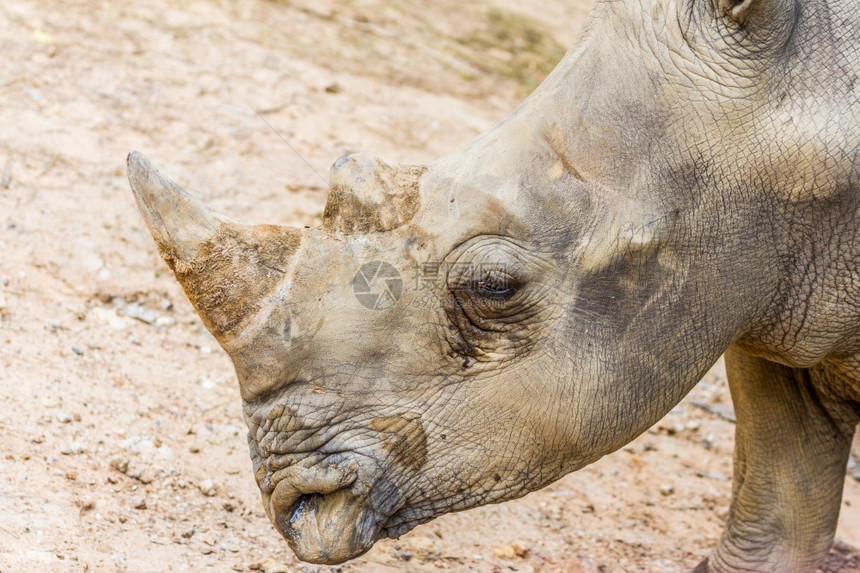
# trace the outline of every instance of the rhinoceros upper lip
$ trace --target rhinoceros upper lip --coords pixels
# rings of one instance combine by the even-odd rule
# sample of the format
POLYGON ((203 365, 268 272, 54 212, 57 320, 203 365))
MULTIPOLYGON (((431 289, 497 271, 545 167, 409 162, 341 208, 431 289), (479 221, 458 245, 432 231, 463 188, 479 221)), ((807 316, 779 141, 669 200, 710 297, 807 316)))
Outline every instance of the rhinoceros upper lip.
POLYGON ((327 494, 349 486, 357 479, 357 469, 355 464, 344 463, 337 465, 332 465, 307 467, 301 464, 295 464, 276 471, 270 476, 270 481, 276 489, 281 482, 285 482, 285 486, 293 489, 301 494, 309 494, 316 493, 327 494))

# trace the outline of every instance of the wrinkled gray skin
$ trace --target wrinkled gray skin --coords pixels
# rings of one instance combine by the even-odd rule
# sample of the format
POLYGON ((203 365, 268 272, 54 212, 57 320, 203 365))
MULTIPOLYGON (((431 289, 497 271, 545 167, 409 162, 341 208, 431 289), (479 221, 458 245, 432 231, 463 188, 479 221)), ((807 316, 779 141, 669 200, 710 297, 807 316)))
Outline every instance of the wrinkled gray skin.
POLYGON ((256 478, 269 516, 301 560, 333 564, 361 555, 380 537, 400 535, 440 514, 522 496, 598 459, 633 439, 673 408, 724 351, 738 419, 733 501, 724 535, 699 571, 810 571, 829 549, 835 529, 850 442, 860 415, 860 228, 860 101, 860 9, 843 0, 615 0, 598 4, 579 41, 539 89, 509 117, 467 147, 425 167, 391 166, 365 154, 341 159, 332 167, 332 188, 321 228, 301 230, 270 226, 246 227, 214 213, 162 176, 139 153, 129 156, 130 182, 153 236, 202 318, 234 361, 241 387, 256 478), (368 310, 352 295, 353 276, 368 261, 387 261, 404 276, 403 294, 391 308, 368 310), (438 280, 416 281, 433 267, 441 262, 438 280))

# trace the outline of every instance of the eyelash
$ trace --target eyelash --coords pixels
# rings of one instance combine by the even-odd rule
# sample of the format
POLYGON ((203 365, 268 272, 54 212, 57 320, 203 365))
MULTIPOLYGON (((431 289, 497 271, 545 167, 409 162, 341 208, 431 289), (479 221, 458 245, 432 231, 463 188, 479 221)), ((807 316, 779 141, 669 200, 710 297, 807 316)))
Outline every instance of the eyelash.
POLYGON ((518 290, 514 280, 510 278, 506 280, 499 281, 503 284, 491 284, 497 281, 489 280, 478 281, 476 284, 477 290, 483 294, 487 294, 493 296, 502 296, 512 294, 518 290))

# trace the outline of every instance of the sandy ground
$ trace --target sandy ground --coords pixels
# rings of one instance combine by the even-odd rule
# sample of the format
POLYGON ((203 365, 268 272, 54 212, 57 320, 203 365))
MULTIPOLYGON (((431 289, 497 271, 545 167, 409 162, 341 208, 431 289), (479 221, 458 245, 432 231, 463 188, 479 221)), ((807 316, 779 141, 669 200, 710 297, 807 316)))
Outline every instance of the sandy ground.
MULTIPOLYGON (((298 563, 264 516, 251 472, 236 382, 228 359, 202 327, 156 250, 136 211, 124 173, 124 155, 136 148, 215 208, 246 222, 316 224, 324 202, 327 165, 343 154, 369 148, 391 160, 409 163, 428 161, 467 141, 512 110, 572 40, 591 2, 487 0, 309 2, 198 0, 146 0, 141 2, 4 0, 0 25, 0 375, 4 406, 0 411, 0 571, 328 571, 298 563)), ((680 406, 633 444, 584 470, 520 500, 440 518, 397 540, 383 541, 363 557, 333 571, 682 571, 704 558, 719 536, 729 503, 733 424, 693 403, 726 413, 731 402, 719 364, 680 406)), ((860 547, 860 482, 848 478, 838 534, 842 542, 860 547)), ((857 558, 834 553, 832 570, 858 571, 857 558)))

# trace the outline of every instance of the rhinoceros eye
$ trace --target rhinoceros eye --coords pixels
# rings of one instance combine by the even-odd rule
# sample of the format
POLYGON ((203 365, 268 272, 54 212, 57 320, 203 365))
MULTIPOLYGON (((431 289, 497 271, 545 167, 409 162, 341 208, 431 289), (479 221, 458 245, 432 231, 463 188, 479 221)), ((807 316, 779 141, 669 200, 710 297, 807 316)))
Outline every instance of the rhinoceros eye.
POLYGON ((478 277, 474 284, 473 289, 479 294, 491 297, 505 297, 513 295, 519 290, 520 286, 518 280, 510 273, 503 270, 492 269, 478 277))
POLYGON ((522 296, 526 290, 526 285, 519 268, 521 263, 503 249, 491 248, 470 254, 475 255, 465 259, 461 258, 449 276, 449 284, 456 307, 464 319, 473 326, 483 331, 501 331, 509 329, 506 323, 515 322, 522 296))
POLYGON ((445 300, 445 313, 453 328, 447 331, 453 357, 467 356, 482 361, 497 360, 504 356, 514 356, 527 351, 539 337, 532 336, 551 312, 547 283, 554 265, 551 260, 528 246, 506 237, 489 235, 476 237, 451 250, 445 261, 447 293, 445 300))
POLYGON ((462 289, 454 293, 460 307, 475 326, 484 329, 495 330, 501 325, 492 325, 486 322, 498 320, 507 321, 513 319, 518 312, 520 300, 525 286, 512 269, 496 269, 482 270, 478 277, 468 283, 468 287, 462 289))

